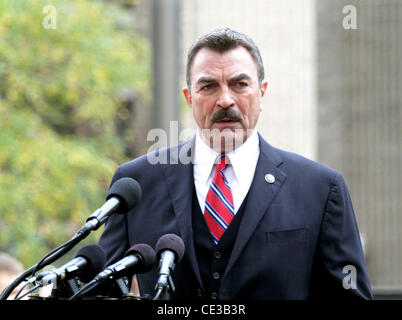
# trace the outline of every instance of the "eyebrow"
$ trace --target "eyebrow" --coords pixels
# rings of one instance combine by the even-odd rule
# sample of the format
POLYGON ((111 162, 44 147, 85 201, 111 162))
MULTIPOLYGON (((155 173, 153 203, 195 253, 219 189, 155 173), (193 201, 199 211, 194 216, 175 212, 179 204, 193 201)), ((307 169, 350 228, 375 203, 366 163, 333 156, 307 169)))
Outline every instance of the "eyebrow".
POLYGON ((242 80, 251 80, 251 77, 248 75, 244 73, 239 73, 241 74, 236 75, 230 79, 230 82, 234 82, 242 80))
POLYGON ((215 82, 216 80, 215 78, 209 77, 202 77, 198 79, 196 83, 196 85, 201 85, 207 83, 215 82))
MULTIPOLYGON (((244 73, 241 73, 229 79, 229 82, 234 82, 242 80, 251 80, 251 77, 248 75, 244 73)), ((202 84, 215 82, 217 81, 215 78, 211 77, 202 77, 197 80, 196 85, 202 85, 202 84)))

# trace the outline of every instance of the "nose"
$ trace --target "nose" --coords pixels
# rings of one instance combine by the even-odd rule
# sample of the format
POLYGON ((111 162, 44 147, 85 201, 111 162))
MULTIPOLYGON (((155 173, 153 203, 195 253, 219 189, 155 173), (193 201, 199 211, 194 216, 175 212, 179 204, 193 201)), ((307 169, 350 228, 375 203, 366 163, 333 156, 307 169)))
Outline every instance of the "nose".
POLYGON ((221 108, 228 108, 234 106, 235 104, 233 97, 230 92, 229 88, 225 87, 222 87, 219 93, 219 94, 216 104, 217 102, 217 106, 221 108))

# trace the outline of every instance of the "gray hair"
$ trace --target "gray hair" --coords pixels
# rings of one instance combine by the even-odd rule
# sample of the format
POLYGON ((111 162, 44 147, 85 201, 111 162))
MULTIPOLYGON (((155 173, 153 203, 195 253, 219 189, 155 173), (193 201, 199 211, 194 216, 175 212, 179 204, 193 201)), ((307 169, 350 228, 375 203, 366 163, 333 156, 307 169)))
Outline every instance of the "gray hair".
POLYGON ((198 51, 203 48, 208 48, 217 52, 222 53, 235 48, 241 46, 247 49, 257 66, 258 79, 260 86, 265 76, 263 62, 258 48, 254 42, 249 36, 228 28, 223 28, 214 30, 200 37, 190 48, 187 56, 186 75, 186 82, 189 89, 191 86, 191 81, 190 76, 193 60, 198 51))

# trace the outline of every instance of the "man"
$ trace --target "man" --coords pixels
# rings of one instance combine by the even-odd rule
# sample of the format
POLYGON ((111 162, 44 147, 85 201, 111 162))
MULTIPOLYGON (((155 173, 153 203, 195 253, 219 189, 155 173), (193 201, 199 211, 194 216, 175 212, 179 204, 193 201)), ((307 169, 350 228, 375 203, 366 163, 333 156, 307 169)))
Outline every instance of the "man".
MULTIPOLYGON (((106 225, 99 244, 106 250, 110 264, 119 259, 130 246, 137 243, 147 243, 153 247, 162 235, 172 233, 179 235, 185 243, 185 256, 175 269, 172 277, 176 288, 171 299, 300 299, 340 297, 371 299, 372 295, 357 226, 347 188, 341 175, 333 170, 295 154, 279 150, 268 144, 255 130, 267 84, 264 78, 264 69, 258 48, 248 36, 229 29, 220 29, 203 36, 190 48, 187 64, 187 86, 183 91, 198 127, 197 135, 190 141, 182 145, 165 149, 136 159, 119 167, 111 183, 124 176, 135 178, 142 185, 143 195, 141 202, 125 215, 113 215, 106 225), (155 163, 154 158, 169 159, 169 163, 155 163)), ((141 294, 153 295, 158 272, 155 267, 153 271, 137 276, 141 294)))

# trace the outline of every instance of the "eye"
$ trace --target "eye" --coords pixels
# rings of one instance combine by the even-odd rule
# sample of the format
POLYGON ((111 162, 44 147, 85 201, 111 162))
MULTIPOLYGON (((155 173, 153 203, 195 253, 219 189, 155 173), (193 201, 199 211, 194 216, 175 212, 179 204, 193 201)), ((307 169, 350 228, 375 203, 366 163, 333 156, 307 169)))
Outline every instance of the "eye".
POLYGON ((238 81, 234 81, 232 85, 233 88, 239 90, 243 89, 249 86, 249 85, 247 81, 239 80, 238 81))
POLYGON ((209 91, 213 90, 216 86, 215 84, 211 83, 209 84, 205 84, 207 85, 202 86, 200 90, 203 91, 209 91))
POLYGON ((238 81, 237 83, 236 81, 236 86, 239 88, 243 88, 248 86, 248 83, 244 81, 238 81))

